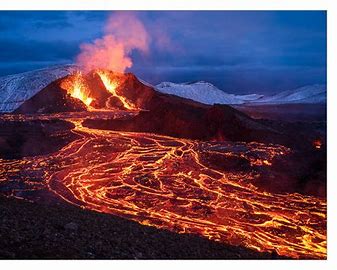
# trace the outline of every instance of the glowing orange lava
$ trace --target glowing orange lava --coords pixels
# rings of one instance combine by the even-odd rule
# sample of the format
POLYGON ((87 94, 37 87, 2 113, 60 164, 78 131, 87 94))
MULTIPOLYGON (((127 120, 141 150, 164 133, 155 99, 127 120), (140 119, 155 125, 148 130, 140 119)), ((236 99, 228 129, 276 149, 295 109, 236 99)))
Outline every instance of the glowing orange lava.
MULTIPOLYGON (((22 172, 43 171, 45 183, 32 184, 28 178, 23 176, 23 181, 28 181, 27 186, 28 191, 45 187, 70 203, 88 209, 120 216, 147 225, 170 230, 179 233, 190 233, 199 235, 215 241, 233 245, 242 246, 262 252, 272 252, 292 258, 326 258, 326 199, 298 194, 276 194, 260 190, 252 184, 256 174, 255 166, 264 166, 266 170, 275 157, 288 154, 291 149, 278 145, 256 143, 202 142, 152 134, 109 131, 84 127, 81 122, 88 117, 98 117, 92 114, 76 117, 71 114, 60 114, 53 117, 70 121, 76 125, 73 132, 81 137, 56 152, 45 156, 27 157, 22 161, 0 160, 0 164, 6 169, 0 173, 0 178, 9 179, 11 174, 17 177, 22 172), (251 162, 250 169, 233 170, 229 169, 215 169, 202 158, 206 154, 221 155, 223 159, 237 157, 243 157, 251 162)), ((49 120, 52 116, 40 116, 49 120)), ((15 189, 12 195, 17 197, 15 189)))
POLYGON ((109 73, 108 71, 98 70, 96 72, 100 77, 105 87, 113 96, 118 98, 126 109, 128 110, 132 110, 137 109, 132 103, 127 100, 124 96, 117 93, 117 89, 119 85, 119 82, 116 80, 112 80, 109 75, 109 73))
POLYGON ((70 78, 68 78, 61 82, 61 88, 65 89, 72 97, 81 100, 86 106, 90 106, 93 100, 93 98, 89 97, 89 92, 86 86, 81 72, 77 72, 70 78))

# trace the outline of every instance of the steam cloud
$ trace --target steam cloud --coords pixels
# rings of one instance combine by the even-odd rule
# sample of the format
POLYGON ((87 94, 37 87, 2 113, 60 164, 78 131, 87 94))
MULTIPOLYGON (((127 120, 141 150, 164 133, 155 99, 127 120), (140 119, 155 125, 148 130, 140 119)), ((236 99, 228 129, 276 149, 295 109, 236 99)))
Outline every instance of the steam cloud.
POLYGON ((104 30, 105 30, 105 35, 101 38, 94 40, 93 43, 88 43, 80 45, 81 51, 76 60, 77 64, 81 66, 85 72, 95 69, 107 69, 118 72, 125 72, 126 69, 131 67, 133 63, 130 57, 131 52, 136 49, 146 53, 149 49, 149 42, 150 40, 149 35, 142 22, 138 19, 134 13, 124 12, 118 12, 110 16, 104 30))

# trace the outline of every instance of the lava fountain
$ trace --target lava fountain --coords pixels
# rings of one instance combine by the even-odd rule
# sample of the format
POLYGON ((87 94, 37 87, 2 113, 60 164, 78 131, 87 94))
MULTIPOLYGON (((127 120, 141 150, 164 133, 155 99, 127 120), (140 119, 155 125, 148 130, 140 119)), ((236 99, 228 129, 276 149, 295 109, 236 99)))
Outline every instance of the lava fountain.
POLYGON ((81 100, 88 108, 94 99, 89 96, 89 90, 84 81, 82 73, 79 71, 72 76, 62 81, 61 86, 62 89, 66 90, 71 97, 81 100))
POLYGON ((85 74, 79 71, 63 79, 60 85, 60 87, 73 97, 81 101, 90 109, 96 108, 97 109, 111 109, 111 105, 109 105, 109 98, 113 97, 118 100, 125 110, 132 111, 139 109, 129 100, 125 96, 123 92, 123 84, 126 79, 126 75, 123 73, 113 72, 108 70, 98 69, 85 74))
MULTIPOLYGON (((101 100, 101 96, 107 96, 104 94, 95 91, 107 90, 115 99, 119 100, 125 109, 130 110, 135 110, 138 108, 126 98, 121 92, 121 81, 126 70, 132 67, 133 63, 131 57, 131 53, 136 50, 142 53, 147 53, 149 49, 149 45, 150 37, 143 23, 137 17, 135 13, 129 12, 115 12, 109 16, 103 31, 104 35, 100 38, 96 39, 89 43, 84 43, 80 45, 81 50, 76 58, 76 62, 84 73, 77 72, 72 83, 66 83, 65 88, 71 96, 79 99, 88 106, 95 107, 102 107, 102 105, 97 106, 97 99, 101 100), (96 74, 100 77, 105 89, 89 89, 84 82, 89 78, 87 74, 96 74)), ((111 107, 105 103, 107 108, 111 107)), ((90 81, 87 85, 91 85, 90 81)))

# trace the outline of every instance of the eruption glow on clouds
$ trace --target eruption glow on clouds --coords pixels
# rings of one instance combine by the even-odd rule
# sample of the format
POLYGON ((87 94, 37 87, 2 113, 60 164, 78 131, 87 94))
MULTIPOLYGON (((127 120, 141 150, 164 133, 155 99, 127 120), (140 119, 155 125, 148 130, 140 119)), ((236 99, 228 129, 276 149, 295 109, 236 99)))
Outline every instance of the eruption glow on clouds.
POLYGON ((110 16, 104 30, 105 30, 105 35, 101 38, 95 40, 91 43, 82 44, 80 53, 77 57, 77 62, 83 69, 86 72, 96 69, 107 69, 118 72, 123 72, 132 66, 132 60, 130 57, 130 53, 134 50, 138 50, 145 53, 149 50, 149 43, 150 37, 142 22, 138 19, 134 13, 126 12, 118 12, 110 16))

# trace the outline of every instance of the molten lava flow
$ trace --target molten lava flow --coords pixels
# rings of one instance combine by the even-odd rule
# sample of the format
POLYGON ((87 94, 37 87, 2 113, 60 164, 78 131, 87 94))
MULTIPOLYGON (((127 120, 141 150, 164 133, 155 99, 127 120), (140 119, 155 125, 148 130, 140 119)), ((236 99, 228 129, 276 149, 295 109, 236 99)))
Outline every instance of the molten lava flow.
POLYGON ((137 109, 134 105, 127 100, 124 96, 117 93, 117 89, 119 85, 119 83, 116 79, 114 80, 109 76, 109 72, 108 71, 98 70, 97 73, 100 77, 105 87, 112 95, 120 100, 124 107, 128 110, 133 110, 137 109))
POLYGON ((89 97, 89 91, 86 86, 81 72, 76 72, 74 75, 69 78, 65 79, 61 84, 61 88, 65 89, 72 97, 81 100, 86 106, 90 106, 93 100, 93 98, 89 97))
MULTIPOLYGON (((56 152, 45 156, 28 157, 21 161, 0 160, 0 164, 5 169, 0 171, 0 179, 8 179, 9 183, 21 178, 20 185, 14 185, 11 196, 23 196, 24 192, 18 188, 25 185, 29 195, 35 189, 39 191, 47 186, 51 191, 70 203, 91 210, 117 215, 143 224, 171 230, 180 233, 192 233, 227 244, 242 246, 262 252, 276 252, 280 255, 295 258, 326 258, 326 199, 298 194, 277 194, 261 191, 252 184, 256 176, 256 166, 265 166, 259 173, 268 173, 268 167, 273 161, 274 157, 280 157, 289 153, 289 149, 279 145, 268 145, 260 143, 224 143, 202 142, 152 134, 110 131, 86 128, 82 124, 83 118, 99 116, 92 113, 80 117, 73 114, 53 116, 76 124, 73 132, 81 137, 56 152), (249 161, 251 166, 245 168, 215 169, 202 158, 206 154, 222 155, 223 159, 241 157, 249 161), (38 177, 37 183, 32 183, 34 172, 38 177), (41 183, 41 175, 44 175, 45 182, 41 183)), ((52 116, 40 116, 44 119, 51 119, 52 116)))
MULTIPOLYGON (((118 215, 144 224, 167 229, 180 233, 198 234, 213 240, 234 245, 240 245, 263 252, 274 251, 281 255, 297 258, 301 257, 322 258, 326 257, 326 202, 318 198, 296 194, 279 195, 260 191, 251 184, 254 178, 254 170, 237 172, 215 170, 203 163, 201 157, 203 152, 222 154, 224 158, 235 156, 243 156, 254 164, 258 154, 270 163, 274 157, 286 154, 289 150, 281 146, 268 146, 257 143, 244 143, 230 144, 202 143, 184 139, 178 139, 159 135, 95 130, 83 127, 80 121, 73 121, 83 138, 67 146, 54 156, 67 166, 50 177, 49 186, 57 194, 69 202, 93 210, 118 215)), ((259 166, 267 166, 265 161, 259 166)))

